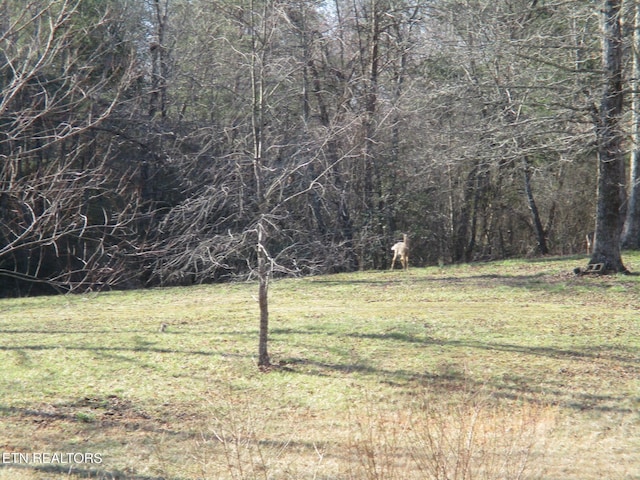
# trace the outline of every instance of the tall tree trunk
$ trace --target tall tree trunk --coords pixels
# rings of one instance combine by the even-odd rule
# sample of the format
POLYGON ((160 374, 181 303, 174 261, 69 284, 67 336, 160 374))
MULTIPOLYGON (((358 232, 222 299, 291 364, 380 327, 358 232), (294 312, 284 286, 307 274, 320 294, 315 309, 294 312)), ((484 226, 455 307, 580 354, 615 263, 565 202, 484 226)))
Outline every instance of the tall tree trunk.
POLYGON ((469 261, 475 246, 476 215, 478 166, 476 162, 468 174, 465 181, 463 190, 464 196, 458 214, 451 207, 452 241, 452 246, 451 259, 454 263, 469 261))
POLYGON ((622 247, 639 251, 640 247, 640 90, 640 4, 634 2, 635 13, 633 43, 632 54, 633 58, 632 89, 632 145, 630 175, 630 187, 625 224, 622 237, 622 247))
POLYGON ((594 249, 589 264, 602 264, 602 272, 627 272, 621 258, 620 244, 622 220, 621 210, 623 206, 624 186, 624 160, 622 146, 623 135, 621 131, 620 122, 623 107, 622 74, 622 38, 620 17, 621 11, 621 0, 604 0, 602 28, 604 87, 600 111, 596 129, 597 133, 599 174, 598 181, 596 221, 594 249))
MULTIPOLYGON (((252 31, 251 72, 252 102, 252 126, 253 164, 255 180, 255 195, 258 206, 260 218, 257 223, 257 271, 259 282, 259 309, 260 313, 259 332, 259 350, 258 367, 267 369, 270 365, 268 350, 269 313, 268 306, 268 288, 270 272, 270 266, 267 261, 269 256, 266 248, 265 215, 267 211, 267 200, 263 185, 265 172, 263 156, 264 152, 265 74, 264 70, 266 63, 266 48, 260 49, 258 35, 256 31, 258 24, 254 23, 255 13, 253 0, 250 4, 252 31)), ((262 14, 262 27, 266 29, 267 20, 268 2, 265 2, 262 14)), ((262 38, 266 40, 267 36, 263 30, 262 38)))
POLYGON ((267 264, 268 256, 266 249, 263 243, 264 227, 261 220, 258 226, 258 267, 259 289, 258 299, 260 315, 259 328, 259 351, 258 366, 262 368, 268 368, 270 365, 270 358, 268 352, 269 312, 268 303, 268 291, 270 271, 270 266, 267 264))
MULTIPOLYGON (((362 205, 370 218, 365 222, 370 224, 371 231, 376 237, 383 234, 378 228, 380 224, 377 218, 380 213, 379 205, 375 200, 382 197, 379 191, 380 183, 376 146, 376 116, 378 108, 378 85, 380 54, 380 18, 383 13, 379 9, 378 0, 370 0, 370 24, 368 52, 368 61, 363 67, 363 72, 366 76, 365 87, 365 110, 363 118, 363 133, 364 137, 362 146, 363 178, 362 205)), ((378 268, 387 254, 376 249, 365 239, 366 247, 360 256, 361 260, 360 269, 372 264, 373 268, 378 268)))
POLYGON ((166 34, 168 19, 168 5, 161 6, 161 0, 155 0, 154 4, 156 20, 156 39, 150 44, 152 73, 151 78, 151 88, 149 110, 149 116, 154 117, 159 111, 161 119, 165 119, 167 114, 167 98, 168 52, 166 42, 166 34))
POLYGON ((546 233, 542 223, 535 199, 533 195, 533 191, 531 187, 531 174, 528 160, 525 156, 523 159, 523 168, 525 193, 527 198, 527 202, 532 216, 533 224, 536 236, 539 253, 546 256, 549 252, 546 240, 546 233))

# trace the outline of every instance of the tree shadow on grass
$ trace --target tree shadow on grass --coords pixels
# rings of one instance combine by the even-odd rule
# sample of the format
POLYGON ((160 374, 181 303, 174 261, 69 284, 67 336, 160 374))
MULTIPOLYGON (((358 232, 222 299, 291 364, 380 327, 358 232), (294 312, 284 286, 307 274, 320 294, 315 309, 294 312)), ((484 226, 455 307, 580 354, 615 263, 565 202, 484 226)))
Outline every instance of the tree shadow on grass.
POLYGON ((614 286, 624 284, 637 285, 637 281, 630 278, 640 276, 640 272, 632 273, 622 276, 613 275, 597 276, 577 276, 572 272, 557 273, 546 271, 541 271, 530 273, 491 273, 465 274, 458 276, 445 275, 403 276, 387 276, 377 279, 337 279, 329 278, 316 280, 312 282, 327 286, 368 285, 372 288, 385 288, 405 284, 409 286, 430 285, 439 285, 446 286, 450 285, 475 287, 480 286, 488 288, 495 287, 509 287, 537 291, 551 291, 559 286, 570 289, 577 285, 587 286, 596 289, 608 289, 614 286))
POLYGON ((111 429, 115 429, 120 432, 145 432, 173 437, 186 437, 185 432, 166 428, 162 419, 155 418, 136 406, 131 402, 116 395, 109 395, 104 397, 83 397, 77 400, 69 402, 43 405, 39 408, 26 408, 11 406, 0 406, 0 415, 21 420, 27 419, 42 428, 52 425, 67 424, 72 424, 86 431, 93 431, 111 429))
MULTIPOLYGON (((46 478, 82 478, 136 480, 185 480, 191 476, 156 476, 125 472, 108 464, 117 457, 109 454, 111 442, 119 443, 123 440, 141 441, 146 446, 155 442, 165 442, 171 445, 187 445, 189 449, 196 445, 199 450, 206 448, 220 448, 223 461, 226 455, 222 451, 236 447, 248 452, 252 449, 259 453, 262 447, 271 448, 280 453, 284 447, 297 451, 317 452, 317 443, 310 440, 259 438, 252 433, 255 419, 252 414, 244 418, 243 402, 238 403, 234 393, 229 401, 238 412, 230 418, 204 413, 187 423, 181 422, 182 414, 172 410, 173 422, 180 430, 165 429, 166 420, 163 414, 154 418, 142 411, 128 399, 113 395, 102 397, 87 397, 54 406, 45 404, 41 410, 0 406, 0 417, 15 418, 20 422, 36 423, 38 432, 47 427, 58 432, 60 437, 67 438, 69 430, 76 435, 94 439, 94 430, 100 430, 108 440, 104 441, 99 436, 95 445, 88 443, 78 444, 71 442, 51 440, 51 429, 47 437, 53 446, 43 451, 49 454, 69 455, 68 452, 100 454, 101 462, 74 463, 70 462, 35 462, 32 453, 22 448, 15 448, 28 460, 13 459, 9 444, 5 444, 4 449, 9 461, 0 462, 0 469, 14 469, 52 475, 46 478), (86 411, 87 408, 96 412, 94 420, 88 422, 75 414, 79 411, 86 411), (225 438, 227 430, 232 432, 232 439, 225 438)), ((192 450, 179 454, 186 464, 192 462, 195 457, 192 450)), ((223 477, 210 477, 203 474, 202 478, 227 478, 223 477)), ((163 453, 162 449, 154 455, 163 453)))
POLYGON ((153 347, 148 344, 140 344, 130 347, 111 347, 89 346, 55 345, 20 345, 16 346, 0 345, 0 350, 11 351, 32 350, 36 351, 51 350, 91 351, 98 352, 144 352, 153 353, 176 354, 192 355, 207 356, 228 355, 217 351, 191 350, 184 350, 153 347))
MULTIPOLYGON (((622 394, 583 391, 585 386, 573 381, 572 363, 566 371, 559 364, 557 369, 547 375, 538 371, 535 378, 519 374, 516 366, 514 372, 488 378, 476 378, 466 372, 466 367, 444 355, 441 365, 432 372, 401 369, 387 369, 375 366, 363 359, 340 362, 327 362, 299 357, 284 358, 281 363, 285 370, 296 373, 330 377, 332 371, 341 374, 353 374, 378 378, 380 382, 393 386, 411 390, 418 386, 424 387, 443 395, 462 390, 481 390, 490 391, 494 397, 513 400, 541 401, 577 410, 588 410, 625 413, 635 412, 629 405, 640 400, 640 395, 634 399, 622 394)), ((586 368, 600 372, 592 375, 612 375, 615 370, 625 377, 640 378, 640 356, 635 349, 620 355, 618 347, 610 350, 575 350, 559 348, 458 340, 444 340, 398 332, 376 334, 361 333, 333 334, 359 339, 365 338, 393 343, 403 343, 416 345, 445 347, 457 349, 512 353, 534 357, 545 357, 563 362, 574 361, 576 371, 586 368)), ((296 331, 282 328, 279 333, 288 334, 315 335, 319 332, 296 331)), ((394 352, 391 347, 385 352, 394 352)))
POLYGON ((445 397, 457 392, 482 391, 490 393, 493 398, 559 406, 580 411, 597 411, 630 414, 638 411, 630 406, 629 402, 640 402, 640 396, 634 399, 624 395, 575 392, 570 386, 559 380, 550 379, 542 382, 523 377, 516 383, 513 378, 507 379, 478 379, 466 373, 461 365, 448 365, 445 371, 431 373, 427 372, 418 373, 405 370, 388 370, 358 363, 332 363, 309 360, 301 358, 285 359, 281 364, 287 372, 325 376, 331 376, 331 371, 347 374, 353 373, 368 376, 375 376, 382 383, 395 388, 405 389, 409 395, 418 387, 427 389, 434 394, 445 397))
MULTIPOLYGON (((433 345, 479 349, 491 351, 501 351, 548 357, 556 359, 564 358, 585 359, 591 359, 595 360, 603 358, 636 367, 640 374, 640 349, 629 351, 627 356, 616 354, 609 354, 605 351, 592 348, 588 350, 574 350, 550 347, 531 346, 494 342, 486 342, 443 339, 436 338, 423 334, 413 334, 401 332, 367 333, 360 333, 326 332, 322 330, 314 329, 304 330, 288 328, 274 328, 271 333, 274 337, 278 335, 305 335, 340 336, 358 339, 365 339, 423 345, 428 346, 433 345)), ((620 351, 621 347, 617 346, 611 351, 620 351)))
MULTIPOLYGON (((147 438, 170 438, 177 441, 197 439, 199 435, 196 431, 168 429, 162 420, 149 415, 130 401, 115 395, 109 395, 104 397, 85 397, 65 403, 43 405, 39 408, 22 408, 10 406, 0 406, 0 416, 27 425, 34 425, 37 431, 50 432, 45 436, 51 441, 52 431, 66 439, 68 430, 91 439, 97 432, 121 440, 133 434, 137 439, 141 433, 147 438)), ((178 477, 143 475, 109 468, 108 448, 103 451, 100 446, 89 443, 77 444, 64 441, 53 441, 53 447, 26 452, 24 448, 15 449, 21 453, 11 452, 7 443, 4 447, 4 458, 0 465, 1 469, 13 469, 51 475, 45 478, 80 478, 136 480, 178 480, 178 477), (79 461, 75 459, 76 454, 84 457, 79 461), (37 459, 33 454, 39 454, 37 459)))

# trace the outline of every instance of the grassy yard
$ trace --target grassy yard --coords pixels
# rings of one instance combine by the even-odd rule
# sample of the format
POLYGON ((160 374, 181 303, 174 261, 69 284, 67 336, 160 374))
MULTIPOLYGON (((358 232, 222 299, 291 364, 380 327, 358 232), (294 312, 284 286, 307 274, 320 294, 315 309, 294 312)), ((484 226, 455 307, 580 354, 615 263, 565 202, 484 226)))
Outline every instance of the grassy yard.
MULTIPOLYGON (((270 292, 272 372, 260 373, 256 367, 258 326, 255 284, 234 284, 0 301, 0 479, 96 478, 101 479, 477 479, 640 479, 640 276, 576 277, 571 272, 575 266, 585 266, 586 258, 524 260, 389 272, 369 272, 273 281, 270 292)), ((640 254, 626 254, 625 265, 640 273, 640 254)))

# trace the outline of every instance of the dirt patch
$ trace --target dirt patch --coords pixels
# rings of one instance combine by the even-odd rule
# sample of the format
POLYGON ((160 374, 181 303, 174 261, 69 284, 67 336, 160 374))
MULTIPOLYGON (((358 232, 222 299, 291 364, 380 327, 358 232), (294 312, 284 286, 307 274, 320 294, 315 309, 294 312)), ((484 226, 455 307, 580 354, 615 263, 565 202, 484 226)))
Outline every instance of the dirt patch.
POLYGON ((160 423, 142 409, 136 406, 130 401, 114 395, 103 397, 85 397, 71 402, 58 404, 44 404, 35 409, 25 409, 13 408, 11 413, 15 414, 23 419, 27 419, 43 428, 52 427, 60 423, 74 423, 92 425, 100 428, 116 426, 128 429, 137 429, 152 426, 156 426, 160 423))

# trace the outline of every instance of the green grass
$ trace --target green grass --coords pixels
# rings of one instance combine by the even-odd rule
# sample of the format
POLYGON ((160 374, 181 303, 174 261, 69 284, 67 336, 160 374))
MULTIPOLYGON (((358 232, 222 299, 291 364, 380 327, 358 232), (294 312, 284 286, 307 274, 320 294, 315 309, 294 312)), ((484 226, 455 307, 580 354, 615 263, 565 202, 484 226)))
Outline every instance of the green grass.
MULTIPOLYGON (((100 478, 153 479, 363 479, 457 478, 640 479, 640 276, 576 277, 570 272, 587 261, 576 257, 500 262, 388 272, 369 272, 273 281, 270 292, 270 352, 276 368, 263 374, 256 367, 258 319, 255 285, 250 283, 9 300, 0 300, 0 454, 78 452, 99 454, 101 463, 0 462, 0 479, 100 478)), ((632 271, 640 271, 640 255, 627 253, 624 262, 632 271)))

